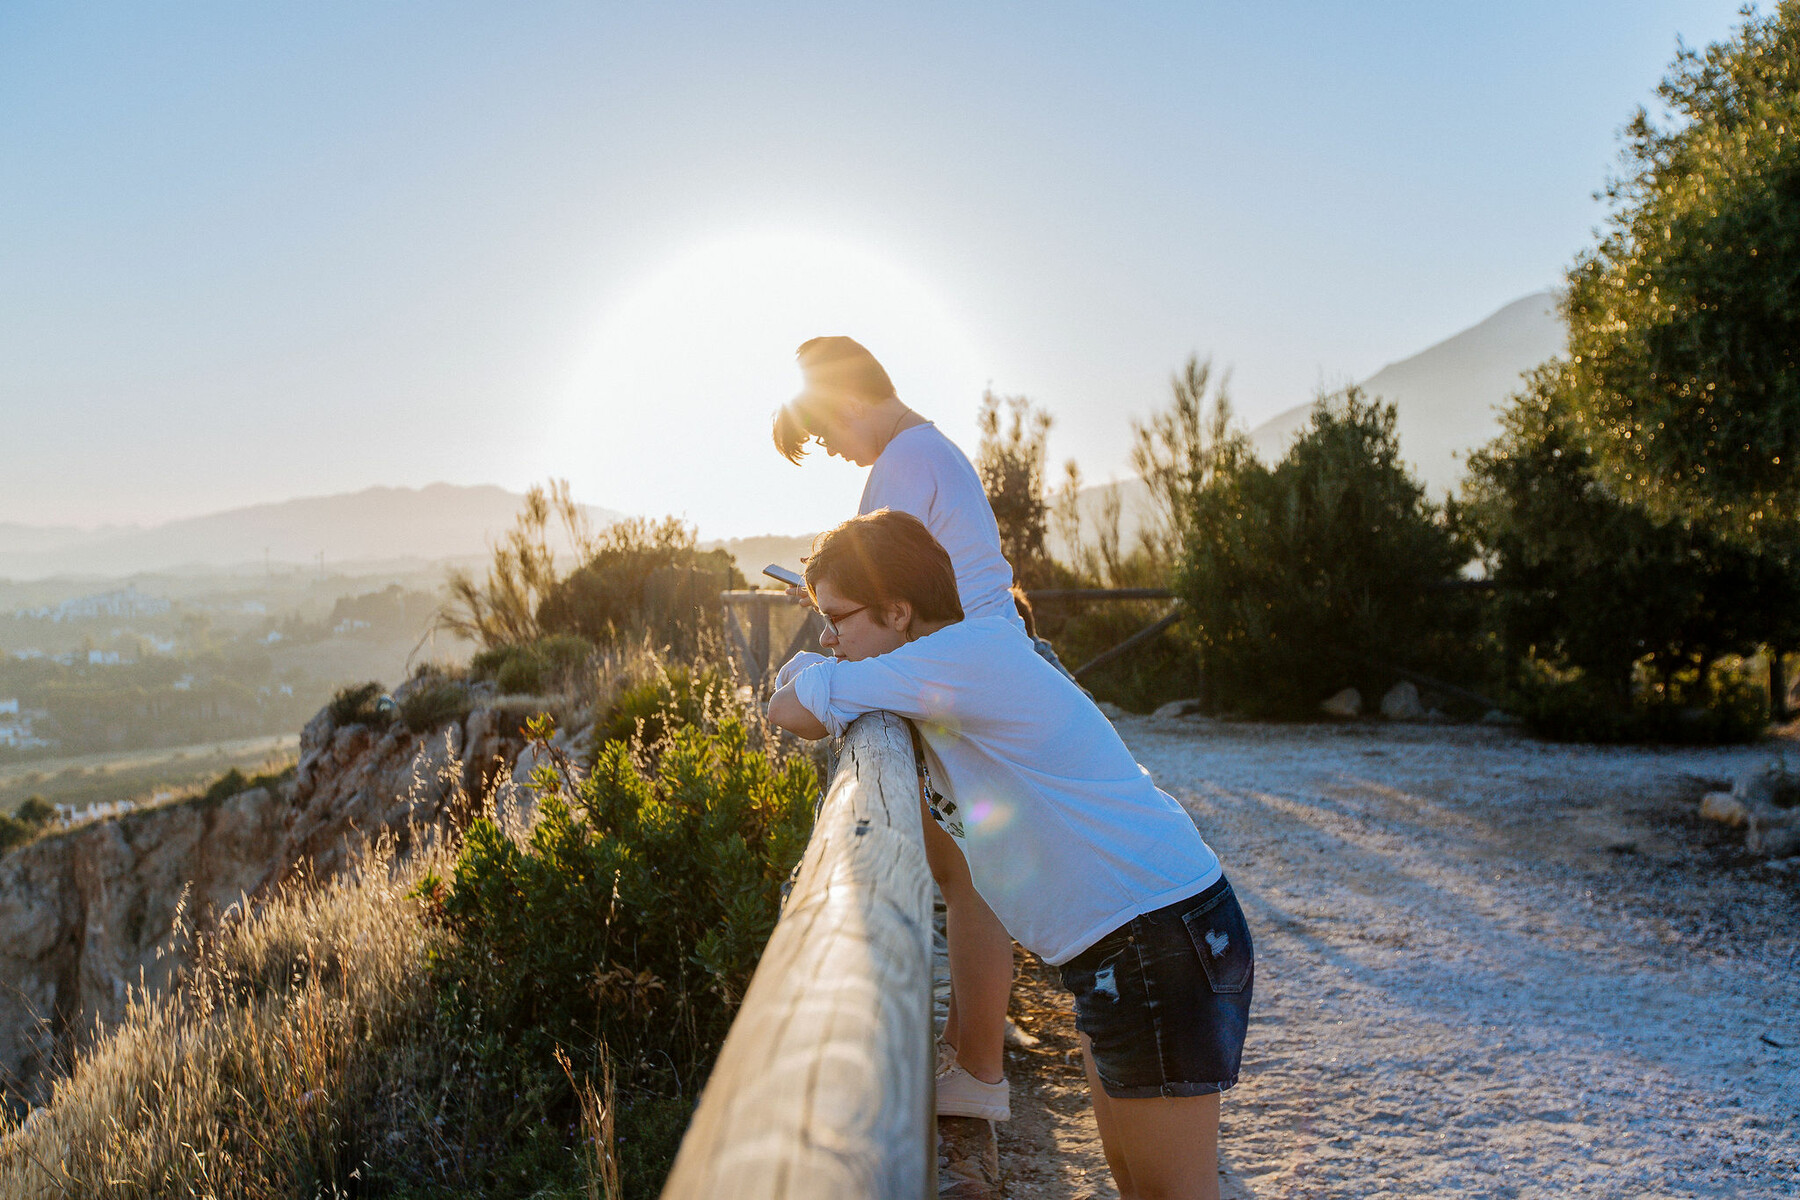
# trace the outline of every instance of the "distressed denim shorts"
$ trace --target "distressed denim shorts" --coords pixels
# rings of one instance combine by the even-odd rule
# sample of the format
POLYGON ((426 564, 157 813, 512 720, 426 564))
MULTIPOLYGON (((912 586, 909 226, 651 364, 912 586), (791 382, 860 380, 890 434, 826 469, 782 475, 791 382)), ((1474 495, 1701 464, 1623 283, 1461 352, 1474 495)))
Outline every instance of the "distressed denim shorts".
POLYGON ((1252 994, 1254 953, 1244 914, 1224 877, 1197 895, 1132 919, 1061 966, 1062 980, 1074 995, 1077 1030, 1088 1035, 1100 1080, 1108 1096, 1121 1099, 1198 1096, 1223 1091, 1237 1083, 1252 994))

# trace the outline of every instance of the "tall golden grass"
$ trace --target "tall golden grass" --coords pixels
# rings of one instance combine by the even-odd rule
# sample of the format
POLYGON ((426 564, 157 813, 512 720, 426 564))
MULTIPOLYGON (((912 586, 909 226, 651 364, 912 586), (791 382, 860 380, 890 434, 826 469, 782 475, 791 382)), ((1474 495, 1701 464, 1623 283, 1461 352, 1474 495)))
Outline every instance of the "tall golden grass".
POLYGON ((56 1085, 51 1102, 0 1134, 0 1198, 181 1196, 265 1198, 328 1195, 358 1175, 358 1145, 367 1133, 401 1115, 391 1109, 422 1101, 384 1084, 433 1073, 409 1070, 405 1056, 430 1053, 426 955, 440 934, 425 922, 410 889, 422 871, 447 865, 448 851, 429 844, 400 861, 389 838, 366 848, 346 872, 326 884, 298 881, 251 914, 236 913, 192 945, 193 965, 168 993, 135 997, 124 1021, 77 1057, 71 1075, 56 1085))

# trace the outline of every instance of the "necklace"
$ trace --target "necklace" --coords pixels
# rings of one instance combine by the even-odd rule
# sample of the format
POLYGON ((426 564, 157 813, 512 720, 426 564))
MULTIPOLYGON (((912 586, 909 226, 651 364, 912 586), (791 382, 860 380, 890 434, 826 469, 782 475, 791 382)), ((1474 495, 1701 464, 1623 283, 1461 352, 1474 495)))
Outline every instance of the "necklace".
POLYGON ((887 436, 883 440, 879 453, 884 452, 887 447, 900 430, 900 425, 908 416, 912 414, 910 409, 903 407, 902 411, 897 417, 887 436))

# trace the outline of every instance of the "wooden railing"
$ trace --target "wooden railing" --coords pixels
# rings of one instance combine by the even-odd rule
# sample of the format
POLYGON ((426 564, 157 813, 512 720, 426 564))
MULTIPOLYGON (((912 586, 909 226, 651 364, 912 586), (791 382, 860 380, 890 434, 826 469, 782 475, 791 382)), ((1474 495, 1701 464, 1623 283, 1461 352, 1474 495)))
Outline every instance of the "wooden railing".
POLYGON ((919 1200, 935 1195, 936 1159, 932 1059, 931 966, 931 880, 924 856, 914 750, 905 721, 888 713, 871 713, 854 722, 841 744, 834 773, 796 880, 704 1091, 662 1196, 666 1200, 880 1197, 919 1200))
POLYGON ((766 675, 792 658, 795 653, 805 649, 819 650, 818 636, 823 629, 822 621, 814 610, 782 591, 768 590, 731 590, 721 593, 723 622, 730 647, 745 678, 760 690, 766 675), (772 656, 772 619, 774 612, 796 612, 800 613, 798 628, 787 640, 785 650, 778 657, 772 656), (746 619, 740 623, 740 612, 746 619))

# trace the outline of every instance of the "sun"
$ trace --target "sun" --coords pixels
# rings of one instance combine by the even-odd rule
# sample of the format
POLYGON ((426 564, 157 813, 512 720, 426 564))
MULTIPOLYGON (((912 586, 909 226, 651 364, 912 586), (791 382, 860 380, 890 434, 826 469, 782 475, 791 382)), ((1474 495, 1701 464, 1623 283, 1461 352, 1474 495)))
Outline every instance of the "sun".
POLYGON ((703 537, 810 532, 853 515, 865 472, 815 453, 800 470, 780 459, 770 441, 770 417, 800 387, 795 348, 810 336, 844 333, 864 343, 886 366, 902 398, 969 449, 985 375, 967 323, 927 284, 894 262, 853 244, 803 233, 769 233, 716 240, 696 246, 626 292, 626 298, 602 318, 569 392, 548 458, 583 500, 628 512, 679 515, 698 524, 703 537))

